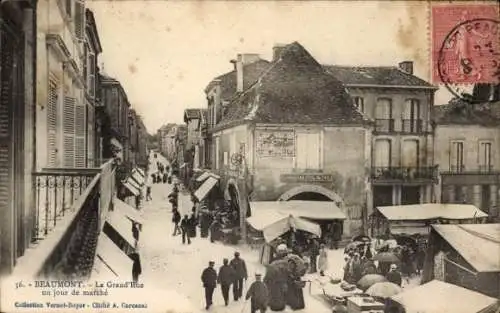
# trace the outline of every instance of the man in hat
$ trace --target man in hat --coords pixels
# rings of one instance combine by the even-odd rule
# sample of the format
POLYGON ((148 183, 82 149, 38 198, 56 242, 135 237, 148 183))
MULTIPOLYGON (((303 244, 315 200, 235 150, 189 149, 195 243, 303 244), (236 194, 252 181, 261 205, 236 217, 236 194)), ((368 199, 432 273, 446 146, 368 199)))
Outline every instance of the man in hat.
POLYGON ((402 279, 401 274, 397 269, 397 265, 395 264, 391 264, 390 267, 390 269, 386 276, 387 280, 399 286, 403 285, 402 284, 402 279))
POLYGON ((234 281, 235 277, 235 273, 234 269, 230 266, 229 267, 229 262, 227 258, 223 258, 223 264, 220 268, 218 277, 217 282, 221 285, 221 289, 222 293, 225 303, 226 307, 228 305, 229 297, 229 290, 230 286, 234 281))
POLYGON ((214 289, 216 288, 217 280, 217 274, 214 268, 215 263, 214 261, 210 261, 208 267, 204 269, 202 273, 201 278, 205 292, 206 306, 206 310, 208 310, 213 303, 212 299, 213 297, 214 289))
POLYGON ((246 280, 248 278, 246 264, 244 260, 240 258, 240 254, 239 252, 235 252, 234 254, 234 258, 231 260, 230 264, 233 269, 234 269, 235 273, 235 280, 233 286, 233 293, 234 301, 238 301, 238 299, 242 297, 243 287, 243 280, 246 280))
POLYGON ((251 313, 254 313, 258 311, 261 313, 265 313, 267 309, 269 297, 267 286, 262 281, 262 275, 259 273, 255 273, 255 281, 251 285, 248 290, 246 296, 246 300, 251 299, 251 313))

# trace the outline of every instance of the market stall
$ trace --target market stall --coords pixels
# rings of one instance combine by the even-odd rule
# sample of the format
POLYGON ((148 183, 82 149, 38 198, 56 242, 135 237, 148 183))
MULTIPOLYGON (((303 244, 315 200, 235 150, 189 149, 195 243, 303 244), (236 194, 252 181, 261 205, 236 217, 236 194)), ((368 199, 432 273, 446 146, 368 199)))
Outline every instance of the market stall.
POLYGON ((419 234, 425 236, 429 234, 431 224, 463 224, 484 222, 488 215, 473 205, 463 204, 425 203, 427 204, 404 205, 377 207, 371 217, 371 227, 372 237, 377 237, 389 235, 398 236, 419 234))

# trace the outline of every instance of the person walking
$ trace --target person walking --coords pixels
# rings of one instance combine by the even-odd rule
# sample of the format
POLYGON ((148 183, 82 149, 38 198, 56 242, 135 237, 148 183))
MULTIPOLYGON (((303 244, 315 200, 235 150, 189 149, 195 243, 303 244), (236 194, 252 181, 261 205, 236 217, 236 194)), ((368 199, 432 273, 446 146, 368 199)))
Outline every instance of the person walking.
POLYGON ((178 234, 182 234, 181 227, 180 229, 179 224, 181 221, 181 216, 180 212, 176 209, 174 209, 173 214, 172 221, 174 224, 174 231, 172 236, 176 236, 178 234))
POLYGON ((217 274, 214 268, 215 263, 214 261, 210 261, 208 267, 203 270, 201 277, 202 282, 205 290, 206 310, 208 310, 213 303, 213 294, 217 284, 217 274))
POLYGON ((312 273, 316 273, 317 271, 317 261, 319 254, 319 245, 316 239, 312 239, 311 241, 310 252, 310 268, 311 268, 310 272, 312 273))
POLYGON ((235 273, 234 269, 230 266, 229 267, 229 262, 227 258, 223 258, 223 265, 220 267, 218 276, 217 281, 221 286, 221 289, 224 301, 225 301, 225 305, 227 306, 229 301, 229 291, 230 285, 234 282, 235 278, 235 273))
POLYGON ((151 196, 152 190, 152 184, 151 179, 148 179, 146 183, 146 201, 151 201, 152 199, 152 194, 151 196))
POLYGON ((187 238, 187 243, 190 244, 191 244, 191 240, 189 236, 189 231, 190 227, 189 218, 187 214, 186 214, 182 220, 181 223, 182 240, 182 243, 185 244, 187 238))
POLYGON ((140 257, 138 253, 132 253, 130 256, 133 261, 132 270, 132 278, 133 282, 138 282, 139 275, 142 273, 142 269, 140 259, 140 257))
POLYGON ((255 280, 250 286, 246 294, 245 300, 250 299, 251 303, 251 313, 254 313, 258 311, 261 313, 265 313, 267 309, 269 298, 269 293, 268 289, 266 285, 262 280, 262 275, 259 273, 255 273, 255 280))
POLYGON ((233 293, 234 301, 238 301, 242 297, 243 289, 243 281, 246 281, 248 277, 246 265, 245 261, 241 258, 239 252, 235 252, 233 258, 230 263, 231 267, 235 270, 235 280, 233 286, 233 293))
POLYGON ((319 255, 318 260, 318 267, 321 276, 325 276, 325 272, 328 268, 328 254, 326 248, 324 244, 321 244, 320 247, 319 255))

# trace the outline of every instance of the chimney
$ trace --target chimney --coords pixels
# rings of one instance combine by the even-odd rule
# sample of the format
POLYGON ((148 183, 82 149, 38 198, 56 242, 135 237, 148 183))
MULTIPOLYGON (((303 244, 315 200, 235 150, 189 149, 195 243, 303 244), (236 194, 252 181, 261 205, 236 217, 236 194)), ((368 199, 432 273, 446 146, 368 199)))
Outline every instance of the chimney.
POLYGON ((413 61, 403 61, 398 64, 399 69, 408 74, 413 75, 413 61))
POLYGON ((275 62, 281 57, 281 54, 286 45, 282 44, 275 44, 273 47, 273 57, 272 61, 275 62))
POLYGON ((237 92, 242 92, 244 89, 244 78, 243 71, 244 65, 250 64, 260 60, 260 58, 259 54, 238 54, 237 56, 236 65, 237 87, 237 92))

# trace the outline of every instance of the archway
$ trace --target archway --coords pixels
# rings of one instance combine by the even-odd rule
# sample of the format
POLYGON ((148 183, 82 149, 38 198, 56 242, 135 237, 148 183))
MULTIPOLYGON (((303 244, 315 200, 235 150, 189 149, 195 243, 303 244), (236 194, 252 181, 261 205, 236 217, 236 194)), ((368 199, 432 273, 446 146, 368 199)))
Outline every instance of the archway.
POLYGON ((234 179, 230 179, 227 184, 226 187, 225 194, 225 198, 229 201, 230 209, 231 220, 234 222, 235 226, 239 225, 240 215, 240 194, 238 186, 236 182, 234 179))
POLYGON ((278 198, 278 201, 301 200, 326 201, 334 201, 337 205, 337 206, 341 207, 344 201, 340 196, 333 191, 321 186, 315 185, 300 185, 302 186, 295 187, 289 190, 283 194, 278 198))

